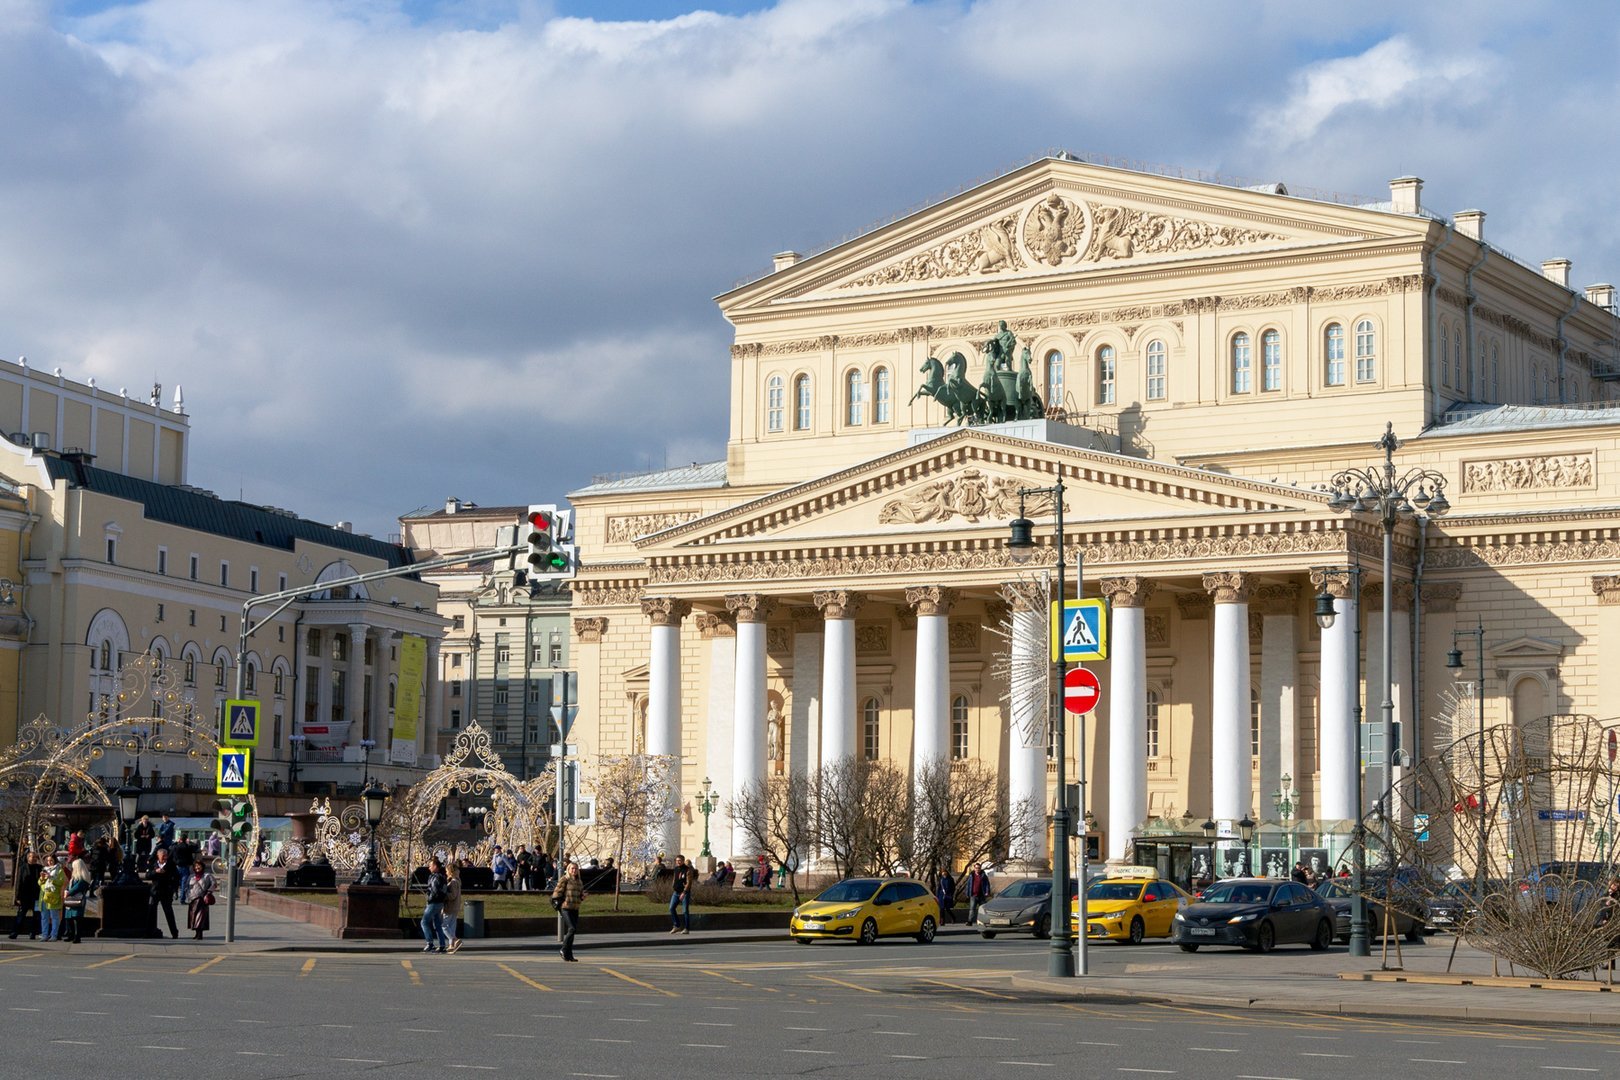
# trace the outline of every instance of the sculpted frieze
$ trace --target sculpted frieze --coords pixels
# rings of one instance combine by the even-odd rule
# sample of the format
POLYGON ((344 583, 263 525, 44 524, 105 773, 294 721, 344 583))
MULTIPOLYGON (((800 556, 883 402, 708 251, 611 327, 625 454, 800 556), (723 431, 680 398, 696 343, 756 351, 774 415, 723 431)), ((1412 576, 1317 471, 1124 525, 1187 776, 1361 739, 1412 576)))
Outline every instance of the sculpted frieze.
POLYGON ((642 536, 684 524, 700 516, 696 511, 639 514, 610 517, 607 523, 607 542, 617 544, 630 543, 642 536))
POLYGON ((1586 562, 1620 558, 1620 540, 1606 540, 1516 544, 1485 547, 1464 547, 1445 549, 1430 554, 1426 561, 1430 567, 1445 569, 1485 566, 1504 566, 1586 562))
POLYGON ((1464 462, 1462 476, 1464 493, 1492 493, 1593 486, 1594 480, 1594 459, 1590 453, 1534 456, 1464 462))
POLYGON ((842 288, 861 288, 958 277, 1020 269, 1025 265, 1014 238, 1018 216, 1016 212, 970 230, 934 247, 845 283, 842 288))
POLYGON ((1030 208, 1025 218, 1023 233, 1025 246, 1035 260, 1048 266, 1055 267, 1077 254, 1088 230, 1085 211, 1070 200, 1057 193, 1053 193, 1030 208))
POLYGON ((928 484, 913 492, 884 504, 879 513, 879 522, 885 524, 910 524, 947 521, 959 516, 972 524, 986 517, 1010 519, 1017 516, 1019 481, 1004 477, 989 477, 977 469, 969 469, 956 476, 928 484))
POLYGON ((573 594, 581 607, 639 604, 643 596, 643 588, 635 586, 584 586, 576 585, 573 590, 573 594))
POLYGON ((1099 261, 1130 258, 1137 255, 1169 253, 1207 248, 1224 248, 1283 240, 1281 235, 1260 230, 1228 226, 1123 207, 1087 204, 1094 225, 1082 261, 1099 261))

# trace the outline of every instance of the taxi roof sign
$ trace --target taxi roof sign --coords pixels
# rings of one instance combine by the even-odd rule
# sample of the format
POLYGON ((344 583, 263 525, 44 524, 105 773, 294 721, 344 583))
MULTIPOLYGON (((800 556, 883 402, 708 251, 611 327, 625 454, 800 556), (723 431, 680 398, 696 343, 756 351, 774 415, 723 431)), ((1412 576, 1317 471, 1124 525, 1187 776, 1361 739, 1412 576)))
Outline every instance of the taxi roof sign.
POLYGON ((1110 870, 1107 875, 1109 879, 1159 880, 1161 876, 1159 870, 1151 866, 1126 865, 1116 867, 1110 870))

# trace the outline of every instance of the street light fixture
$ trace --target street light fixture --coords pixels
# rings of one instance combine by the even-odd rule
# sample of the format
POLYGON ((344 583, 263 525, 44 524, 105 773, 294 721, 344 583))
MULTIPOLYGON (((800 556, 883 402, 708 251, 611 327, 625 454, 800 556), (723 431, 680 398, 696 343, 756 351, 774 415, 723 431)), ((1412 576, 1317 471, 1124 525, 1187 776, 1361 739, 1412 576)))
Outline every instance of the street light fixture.
POLYGON ((133 839, 133 828, 139 813, 139 801, 143 789, 126 783, 114 793, 118 803, 118 811, 123 827, 122 863, 119 876, 115 883, 119 886, 135 886, 141 884, 137 875, 133 839))
MULTIPOLYGON (((1349 956, 1370 957, 1366 902, 1362 892, 1365 869, 1365 851, 1363 817, 1363 790, 1365 785, 1360 744, 1363 715, 1362 699, 1361 622, 1358 608, 1354 631, 1355 636, 1352 686, 1355 694, 1352 717, 1356 746, 1356 779, 1354 787, 1354 820, 1352 832, 1351 932, 1348 947, 1349 956)), ((1335 567, 1316 568, 1315 572, 1321 575, 1321 583, 1315 604, 1315 613, 1319 627, 1324 631, 1330 629, 1336 621, 1334 598, 1327 589, 1330 575, 1344 574, 1349 577, 1351 597, 1359 597, 1361 574, 1360 565, 1351 565, 1341 570, 1335 567)))
POLYGON ((362 750, 363 762, 362 797, 364 797, 364 791, 370 789, 369 764, 369 755, 371 751, 377 744, 375 740, 363 737, 359 744, 362 750))
POLYGON ((1448 652, 1446 667, 1460 677, 1463 669, 1462 653, 1458 645, 1459 638, 1471 636, 1475 639, 1477 675, 1475 708, 1478 727, 1478 763, 1479 777, 1478 808, 1479 820, 1476 877, 1476 903, 1482 903, 1485 892, 1486 864, 1486 804, 1485 799, 1486 767, 1485 718, 1483 636, 1483 619, 1478 619, 1474 629, 1453 630, 1453 648, 1448 652))
POLYGON ((698 794, 698 809, 703 814, 705 822, 703 844, 700 854, 700 858, 712 858, 710 842, 710 819, 711 815, 718 805, 718 792, 714 789, 710 778, 706 776, 702 782, 702 786, 698 794))
MULTIPOLYGON (((1056 658, 1053 665, 1048 706, 1057 767, 1054 806, 1052 816, 1052 907, 1054 913, 1048 971, 1051 977, 1085 976, 1088 972, 1087 939, 1083 928, 1087 926, 1086 845, 1080 844, 1076 875, 1078 886, 1078 953, 1076 957, 1069 919, 1060 917, 1068 885, 1068 852, 1070 821, 1066 790, 1066 724, 1061 700, 1065 664, 1056 658)), ((1019 489, 1020 506, 1018 517, 1010 522, 1006 553, 1015 564, 1024 565, 1034 556, 1033 522, 1025 514, 1027 497, 1049 497, 1053 500, 1055 527, 1055 553, 1057 564, 1057 612, 1061 612, 1066 593, 1066 563, 1064 533, 1064 483, 1060 472, 1053 487, 1019 489)), ((1080 811, 1084 811, 1086 785, 1085 780, 1084 731, 1082 720, 1079 773, 1080 811)), ((1083 581, 1083 552, 1077 559, 1077 581, 1083 581)))
POLYGON ((1238 822, 1239 834, 1244 847, 1244 876, 1252 876, 1251 843, 1256 824, 1254 820, 1246 813, 1243 819, 1238 822))
POLYGON ((389 792, 379 782, 370 782, 361 793, 366 817, 370 832, 369 850, 363 872, 354 884, 365 886, 382 886, 387 884, 381 873, 377 855, 376 831, 382 819, 389 792))
POLYGON ((1272 794, 1274 809, 1285 836, 1290 866, 1295 860, 1295 837, 1290 827, 1291 822, 1298 807, 1299 793, 1293 786, 1292 774, 1284 773, 1280 778, 1279 789, 1272 794))

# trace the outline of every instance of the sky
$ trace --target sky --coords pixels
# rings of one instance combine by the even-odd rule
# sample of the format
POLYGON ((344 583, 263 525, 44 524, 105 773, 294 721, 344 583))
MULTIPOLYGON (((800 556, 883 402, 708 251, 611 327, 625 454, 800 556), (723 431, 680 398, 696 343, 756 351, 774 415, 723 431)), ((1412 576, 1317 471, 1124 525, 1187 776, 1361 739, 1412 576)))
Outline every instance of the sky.
POLYGON ((556 501, 594 476, 723 457, 731 332, 711 298, 766 270, 778 250, 809 252, 1053 148, 1386 199, 1389 178, 1416 173, 1432 210, 1486 209, 1488 238, 1527 262, 1570 257, 1575 285, 1620 279, 1615 177, 1620 174, 1620 20, 1554 2, 1296 4, 1094 3, 1084 0, 788 0, 690 5, 674 0, 142 0, 0 0, 0 357, 144 396, 153 381, 183 386, 192 426, 191 483, 387 537, 402 514, 453 496, 487 505, 556 501))

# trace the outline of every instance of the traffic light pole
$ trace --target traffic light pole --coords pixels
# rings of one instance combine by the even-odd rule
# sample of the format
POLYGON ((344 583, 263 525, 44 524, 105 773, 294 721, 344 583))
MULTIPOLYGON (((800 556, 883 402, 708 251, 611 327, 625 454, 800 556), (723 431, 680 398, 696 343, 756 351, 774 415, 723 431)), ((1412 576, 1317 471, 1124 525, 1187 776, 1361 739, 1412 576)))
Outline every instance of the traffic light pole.
MULTIPOLYGON (((528 544, 510 544, 471 553, 450 556, 404 566, 344 577, 251 597, 243 603, 242 608, 234 687, 236 700, 244 699, 248 639, 260 625, 249 621, 254 608, 276 605, 263 621, 272 619, 297 600, 327 590, 513 555, 528 548, 528 544)), ((238 854, 236 841, 226 837, 226 943, 235 942, 238 854)))

